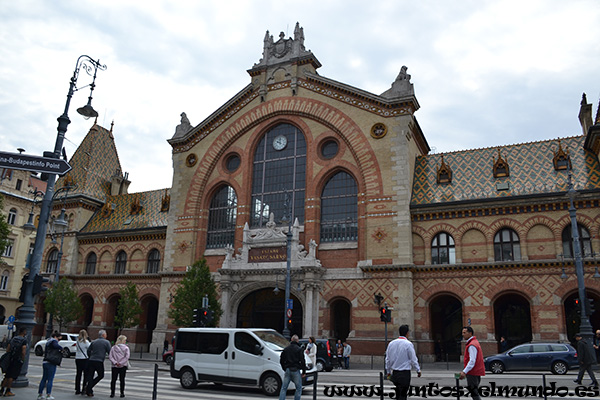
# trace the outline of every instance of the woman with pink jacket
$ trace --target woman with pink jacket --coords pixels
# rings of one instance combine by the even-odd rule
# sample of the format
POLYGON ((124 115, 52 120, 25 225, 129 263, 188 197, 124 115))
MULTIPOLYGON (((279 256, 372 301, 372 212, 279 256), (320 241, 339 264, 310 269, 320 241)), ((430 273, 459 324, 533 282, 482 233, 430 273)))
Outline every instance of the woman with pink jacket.
POLYGON ((125 397, 124 393, 126 372, 129 364, 130 350, 126 343, 127 337, 121 334, 117 339, 115 344, 110 351, 109 356, 112 366, 112 374, 110 387, 111 391, 111 398, 115 397, 115 390, 117 377, 119 378, 120 384, 120 396, 121 398, 125 397))

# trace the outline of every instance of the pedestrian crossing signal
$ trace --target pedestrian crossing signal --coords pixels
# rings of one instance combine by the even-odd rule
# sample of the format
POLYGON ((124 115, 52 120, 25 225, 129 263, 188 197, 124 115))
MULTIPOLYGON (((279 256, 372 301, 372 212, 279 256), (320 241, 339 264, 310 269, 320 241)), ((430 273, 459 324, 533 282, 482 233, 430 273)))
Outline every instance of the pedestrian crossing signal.
POLYGON ((387 322, 385 323, 391 322, 391 310, 386 306, 380 308, 380 320, 383 322, 387 322))

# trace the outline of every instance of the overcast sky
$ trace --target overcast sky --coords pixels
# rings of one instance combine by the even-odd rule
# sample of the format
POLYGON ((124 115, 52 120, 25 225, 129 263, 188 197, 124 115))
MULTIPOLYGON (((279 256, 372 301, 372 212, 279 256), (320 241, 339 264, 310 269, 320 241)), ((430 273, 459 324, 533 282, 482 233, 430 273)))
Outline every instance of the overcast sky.
MULTIPOLYGON (((261 58, 266 29, 277 38, 280 31, 291 37, 297 20, 304 29, 306 45, 324 66, 317 71, 324 76, 379 95, 390 87, 403 64, 407 66, 421 109, 415 114, 431 148, 437 153, 581 135, 578 114, 582 92, 586 92, 596 114, 600 89, 600 0, 445 1, 412 0, 374 1, 355 0, 253 1, 187 1, 123 0, 84 1, 0 0, 0 151, 15 152, 20 146, 33 156, 54 148, 58 117, 63 111, 70 78, 79 55, 86 54, 106 65, 108 70, 98 73, 92 106, 101 114, 97 122, 108 129, 114 119, 114 134, 123 170, 129 173, 131 192, 159 189, 172 186, 171 146, 165 141, 173 136, 183 111, 195 126, 251 81, 246 71, 261 58)), ((71 120, 64 144, 70 157, 94 122, 83 120, 74 110, 87 102, 88 88, 75 93, 69 114, 71 120)), ((91 81, 82 71, 78 84, 83 87, 91 81)))

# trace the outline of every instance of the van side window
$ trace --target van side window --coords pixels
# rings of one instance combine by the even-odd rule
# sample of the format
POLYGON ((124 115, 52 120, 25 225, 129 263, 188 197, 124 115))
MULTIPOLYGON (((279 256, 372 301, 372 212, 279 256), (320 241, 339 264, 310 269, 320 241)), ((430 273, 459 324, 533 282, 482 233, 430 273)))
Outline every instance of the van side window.
POLYGON ((209 354, 221 354, 227 349, 229 340, 229 333, 191 332, 180 331, 177 336, 176 345, 176 351, 204 353, 209 354))
POLYGON ((229 333, 213 333, 203 332, 198 334, 199 336, 199 345, 201 353, 212 354, 220 354, 227 350, 229 341, 229 333))
POLYGON ((257 340, 249 334, 245 332, 236 332, 234 339, 235 347, 240 350, 252 354, 256 354, 256 346, 260 346, 257 340))

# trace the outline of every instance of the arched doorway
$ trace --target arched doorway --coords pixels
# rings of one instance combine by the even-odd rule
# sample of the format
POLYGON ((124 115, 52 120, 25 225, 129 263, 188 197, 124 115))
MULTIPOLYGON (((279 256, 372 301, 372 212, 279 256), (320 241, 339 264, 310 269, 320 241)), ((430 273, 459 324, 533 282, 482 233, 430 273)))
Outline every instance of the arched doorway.
POLYGON ((87 294, 83 294, 80 298, 80 302, 83 308, 83 312, 82 316, 78 319, 77 324, 85 328, 89 326, 92 322, 93 316, 94 301, 91 295, 87 294))
POLYGON ((152 340, 152 336, 153 332, 157 325, 158 309, 158 299, 155 297, 150 295, 145 297, 141 299, 141 305, 143 311, 140 320, 140 331, 137 335, 141 334, 145 336, 143 337, 138 336, 136 339, 139 344, 144 343, 148 345, 148 350, 152 340))
POLYGON ((347 338, 350 332, 351 310, 351 305, 349 301, 345 299, 336 299, 330 303, 331 329, 330 334, 333 338, 342 340, 343 343, 347 338))
POLYGON ((115 317, 117 313, 117 309, 119 300, 120 300, 121 296, 117 294, 110 297, 107 302, 106 306, 105 315, 106 326, 107 338, 110 342, 115 341, 118 335, 118 331, 115 325, 115 317))
MULTIPOLYGON (((238 309, 236 326, 239 328, 269 328, 274 329, 281 333, 283 332, 285 305, 285 296, 282 290, 276 294, 272 288, 265 288, 253 292, 246 296, 240 303, 238 309)), ((290 328, 291 335, 296 334, 301 337, 303 330, 303 308, 301 303, 296 296, 290 293, 290 297, 293 301, 292 325, 290 328)))
POLYGON ((532 338, 530 303, 524 296, 514 293, 508 293, 498 297, 494 303, 494 316, 496 339, 499 344, 500 336, 504 336, 510 348, 522 343, 530 342, 532 338))
MULTIPOLYGON (((575 341, 574 337, 575 333, 579 332, 581 320, 580 315, 578 311, 576 302, 579 298, 578 292, 574 292, 565 299, 564 304, 564 311, 567 335, 568 340, 574 343, 575 341)), ((596 308, 595 312, 590 317, 590 323, 594 332, 600 328, 600 310, 597 309, 600 307, 600 297, 594 293, 586 292, 586 294, 589 299, 593 300, 594 308, 596 308)))
POLYGON ((462 302, 454 296, 445 294, 436 297, 431 301, 429 309, 430 314, 431 337, 434 341, 434 349, 437 360, 442 361, 459 361, 461 352, 461 342, 462 338, 461 333, 463 325, 462 316, 462 302))

